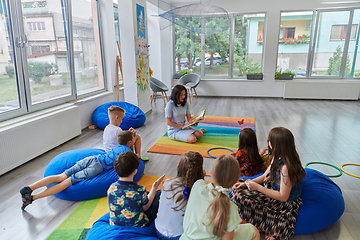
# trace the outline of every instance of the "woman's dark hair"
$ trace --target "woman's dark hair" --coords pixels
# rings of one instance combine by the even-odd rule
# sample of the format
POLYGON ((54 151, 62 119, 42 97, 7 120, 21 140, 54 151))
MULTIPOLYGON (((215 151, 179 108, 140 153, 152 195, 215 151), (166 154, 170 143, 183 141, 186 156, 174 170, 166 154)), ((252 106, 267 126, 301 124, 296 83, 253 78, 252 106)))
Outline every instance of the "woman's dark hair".
POLYGON ((182 85, 175 85, 173 89, 170 98, 171 101, 172 99, 177 108, 179 103, 181 106, 185 106, 185 105, 187 101, 187 93, 186 88, 182 85), (184 101, 180 103, 179 99, 182 91, 185 91, 185 97, 184 101))
POLYGON ((276 182, 276 171, 279 167, 279 159, 286 165, 288 170, 288 174, 291 184, 295 185, 301 181, 305 176, 306 172, 302 166, 299 155, 296 150, 294 138, 293 134, 288 129, 281 127, 277 127, 270 130, 268 137, 268 146, 269 152, 274 159, 271 165, 271 171, 270 169, 271 177, 271 182, 276 182))
POLYGON ((183 210, 187 203, 188 198, 184 198, 184 195, 182 194, 184 187, 188 187, 191 189, 193 185, 198 179, 204 179, 203 166, 203 158, 201 154, 197 152, 192 151, 188 151, 182 155, 180 161, 178 165, 177 173, 177 177, 180 181, 180 183, 172 183, 169 189, 163 189, 163 191, 174 191, 174 195, 168 199, 174 199, 177 194, 179 196, 175 200, 175 204, 179 204, 172 208, 176 211, 183 210))
POLYGON ((239 131, 239 146, 238 151, 245 150, 247 150, 249 158, 250 158, 252 165, 259 166, 261 169, 262 163, 262 159, 259 153, 257 142, 257 138, 255 132, 250 128, 245 128, 239 131))

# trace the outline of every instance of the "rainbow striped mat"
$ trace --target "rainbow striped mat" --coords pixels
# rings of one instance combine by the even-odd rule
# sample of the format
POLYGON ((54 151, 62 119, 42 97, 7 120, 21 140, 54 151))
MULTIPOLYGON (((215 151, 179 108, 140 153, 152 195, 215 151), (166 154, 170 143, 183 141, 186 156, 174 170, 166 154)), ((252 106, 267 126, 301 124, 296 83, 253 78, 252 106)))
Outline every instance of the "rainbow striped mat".
MULTIPOLYGON (((88 232, 92 226, 94 222, 98 220, 102 216, 109 211, 107 197, 99 198, 96 199, 83 201, 59 226, 57 229, 56 228, 46 240, 61 240, 59 239, 76 240, 85 239, 88 232)), ((159 176, 143 175, 137 183, 140 185, 145 186, 148 191, 150 191, 152 184, 159 176)), ((160 190, 162 187, 162 183, 159 188, 160 190)))
MULTIPOLYGON (((59 226, 57 229, 56 228, 46 240, 61 240, 65 239, 70 240, 84 240, 87 234, 95 221, 96 221, 106 213, 109 212, 107 197, 106 197, 83 201, 59 226)), ((146 186, 146 189, 150 192, 152 185, 159 176, 143 175, 139 181, 138 180, 138 185, 146 186)), ((163 185, 162 182, 158 189, 162 189, 163 185)), ((210 179, 205 182, 209 183, 210 179)), ((168 177, 164 178, 167 179, 168 177)))
MULTIPOLYGON (((196 128, 199 129, 204 127, 206 131, 203 136, 196 143, 192 144, 172 140, 168 137, 167 133, 156 142, 148 151, 149 152, 180 155, 190 150, 199 152, 204 157, 209 157, 206 152, 211 148, 221 147, 230 149, 235 152, 238 148, 238 137, 239 131, 243 128, 252 128, 255 132, 255 118, 227 117, 209 116, 205 116, 196 128)), ((214 150, 209 153, 216 157, 222 154, 229 154, 229 150, 214 150)))

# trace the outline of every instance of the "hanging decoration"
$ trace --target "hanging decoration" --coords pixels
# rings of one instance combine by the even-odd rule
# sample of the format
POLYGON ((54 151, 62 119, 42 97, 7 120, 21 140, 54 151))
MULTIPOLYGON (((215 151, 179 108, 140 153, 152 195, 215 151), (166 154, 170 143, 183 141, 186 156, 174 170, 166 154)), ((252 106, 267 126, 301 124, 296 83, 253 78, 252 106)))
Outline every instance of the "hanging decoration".
MULTIPOLYGON (((170 22, 188 30, 191 31, 207 35, 213 34, 217 32, 222 32, 228 30, 230 26, 230 18, 228 12, 223 8, 217 6, 206 4, 198 3, 190 4, 178 7, 169 4, 162 0, 158 0, 159 14, 158 16, 169 21, 170 22), (203 17, 205 19, 203 24, 201 24, 203 17), (165 10, 160 10, 161 9, 167 9, 165 10)), ((165 25, 161 29, 165 28, 170 25, 162 24, 165 25)))
POLYGON ((136 62, 137 70, 136 74, 137 78, 136 80, 137 86, 140 91, 145 91, 149 89, 149 56, 148 51, 149 45, 147 44, 146 33, 146 24, 145 17, 146 19, 144 7, 136 3, 137 23, 137 35, 135 38, 135 48, 136 62))

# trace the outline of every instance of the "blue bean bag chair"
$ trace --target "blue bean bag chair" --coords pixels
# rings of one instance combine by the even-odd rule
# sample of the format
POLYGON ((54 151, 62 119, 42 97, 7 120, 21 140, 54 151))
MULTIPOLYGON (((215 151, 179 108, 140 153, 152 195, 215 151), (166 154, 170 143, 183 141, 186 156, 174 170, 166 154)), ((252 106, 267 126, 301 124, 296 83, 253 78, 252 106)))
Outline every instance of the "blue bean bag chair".
POLYGON ((145 122, 146 121, 146 117, 143 111, 138 107, 130 103, 124 102, 110 102, 101 105, 95 109, 92 115, 92 120, 93 122, 98 128, 103 129, 109 124, 108 112, 108 108, 111 106, 115 105, 120 107, 124 109, 126 112, 121 124, 120 123, 120 128, 123 130, 127 130, 132 127, 135 128, 142 126, 145 122))
MULTIPOLYGON (((301 197, 303 202, 299 209, 298 219, 295 225, 295 230, 294 234, 296 235, 313 233, 319 231, 328 227, 335 223, 342 215, 345 209, 345 205, 341 190, 331 179, 322 173, 313 169, 305 168, 307 174, 303 181, 303 185, 301 197)), ((242 179, 253 179, 263 174, 262 173, 251 177, 245 177, 241 176, 242 179)))
POLYGON ((301 196, 303 202, 299 209, 298 219, 295 225, 295 230, 294 234, 308 234, 319 231, 328 227, 335 223, 342 215, 345 209, 345 205, 341 190, 330 178, 318 171, 312 169, 306 168, 307 175, 303 180, 303 187, 301 196))
MULTIPOLYGON (((104 172, 103 172, 97 176, 80 182, 54 195, 61 199, 66 200, 77 201, 93 199, 101 197, 107 196, 107 191, 110 185, 114 182, 118 180, 118 176, 113 168, 109 170, 104 172)), ((71 167, 78 161, 86 157, 101 154, 105 154, 105 151, 101 149, 77 149, 61 153, 51 160, 46 169, 44 175, 44 177, 55 175, 62 173, 67 169, 71 167)), ((143 174, 145 166, 142 160, 140 162, 137 174, 134 177, 134 181, 136 182, 140 179, 143 174)), ((46 187, 54 185, 52 184, 46 187)))
POLYGON ((138 227, 118 226, 110 225, 109 222, 110 215, 108 212, 104 215, 94 223, 92 227, 87 234, 86 240, 125 240, 129 239, 136 240, 160 240, 157 236, 154 222, 148 227, 144 227, 142 228, 138 227))

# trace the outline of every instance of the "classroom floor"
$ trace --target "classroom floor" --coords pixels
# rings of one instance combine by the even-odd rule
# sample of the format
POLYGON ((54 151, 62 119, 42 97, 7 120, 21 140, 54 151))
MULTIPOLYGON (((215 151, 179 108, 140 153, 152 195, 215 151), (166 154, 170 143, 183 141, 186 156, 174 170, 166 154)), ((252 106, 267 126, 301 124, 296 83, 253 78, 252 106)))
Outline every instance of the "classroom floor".
MULTIPOLYGON (((259 148, 265 148, 267 135, 271 128, 278 126, 282 126, 291 130, 295 137, 295 142, 303 164, 315 161, 323 161, 340 167, 343 163, 360 163, 360 101, 297 100, 286 100, 278 98, 236 98, 214 97, 200 97, 191 103, 191 112, 196 113, 206 108, 206 114, 211 116, 252 117, 256 118, 256 126, 259 148)), ((81 135, 65 143, 0 177, 0 239, 45 239, 81 202, 76 202, 61 200, 53 196, 38 200, 27 207, 26 211, 21 211, 21 198, 19 192, 20 188, 41 179, 48 162, 59 153, 78 148, 102 148, 102 130, 97 129, 93 130, 84 129, 81 135)), ((345 201, 345 211, 341 219, 328 228, 313 234, 294 236, 290 239, 309 239, 323 240, 342 239, 346 240, 359 239, 360 233, 360 179, 344 174, 340 177, 331 179, 341 187, 345 201)), ((173 178, 176 174, 176 167, 180 157, 173 155, 150 153, 146 151, 167 131, 164 115, 164 104, 162 99, 158 97, 156 102, 152 104, 153 111, 148 113, 146 124, 136 130, 142 139, 142 156, 147 157, 151 160, 146 162, 145 175, 165 175, 173 178)), ((317 165, 310 166, 326 174, 336 174, 337 170, 327 166, 317 165)), ((360 166, 347 166, 345 170, 360 176, 360 166)), ((205 158, 204 168, 208 173, 214 160, 205 158)))

